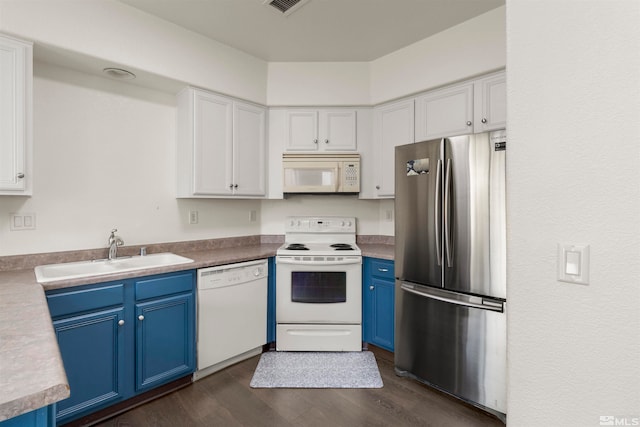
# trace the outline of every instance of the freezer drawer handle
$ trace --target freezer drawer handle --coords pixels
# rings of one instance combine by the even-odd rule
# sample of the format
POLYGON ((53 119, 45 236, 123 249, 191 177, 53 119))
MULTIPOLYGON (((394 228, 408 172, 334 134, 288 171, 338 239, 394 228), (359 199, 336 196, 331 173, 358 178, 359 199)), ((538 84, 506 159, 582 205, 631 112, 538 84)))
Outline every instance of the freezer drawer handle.
POLYGON ((458 298, 449 297, 442 295, 438 290, 434 290, 434 292, 425 291, 416 289, 416 285, 410 284, 402 281, 401 285, 401 289, 407 292, 420 296, 445 302, 457 305, 499 312, 503 312, 503 302, 488 300, 484 298, 462 295, 458 298))

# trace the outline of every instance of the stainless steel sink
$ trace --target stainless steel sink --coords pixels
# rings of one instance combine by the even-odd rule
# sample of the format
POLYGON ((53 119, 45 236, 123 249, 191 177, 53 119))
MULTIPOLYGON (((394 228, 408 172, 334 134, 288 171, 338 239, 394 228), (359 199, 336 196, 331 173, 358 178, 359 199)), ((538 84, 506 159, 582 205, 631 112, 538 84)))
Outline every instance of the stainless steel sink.
POLYGON ((36 278, 39 283, 45 283, 53 281, 97 276, 138 270, 159 267, 190 263, 194 260, 171 253, 160 253, 141 256, 125 257, 112 260, 98 260, 44 265, 35 267, 35 272, 36 278))

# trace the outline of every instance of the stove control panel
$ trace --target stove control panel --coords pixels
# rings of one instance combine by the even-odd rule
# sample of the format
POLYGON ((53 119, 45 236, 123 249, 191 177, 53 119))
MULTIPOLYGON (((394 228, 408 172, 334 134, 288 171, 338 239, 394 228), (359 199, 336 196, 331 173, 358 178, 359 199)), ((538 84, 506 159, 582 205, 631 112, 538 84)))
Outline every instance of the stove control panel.
POLYGON ((356 230, 356 219, 353 217, 288 217, 285 223, 285 233, 342 233, 355 234, 356 230))

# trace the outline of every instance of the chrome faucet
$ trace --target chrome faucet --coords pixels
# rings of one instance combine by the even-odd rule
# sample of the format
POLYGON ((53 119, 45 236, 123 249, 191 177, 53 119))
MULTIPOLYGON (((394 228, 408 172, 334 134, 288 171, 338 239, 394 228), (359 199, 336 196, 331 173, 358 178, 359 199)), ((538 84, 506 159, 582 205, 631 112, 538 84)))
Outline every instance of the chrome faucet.
POLYGON ((111 232, 108 240, 109 248, 108 259, 111 260, 117 258, 117 250, 118 246, 122 246, 124 243, 123 239, 120 236, 116 235, 117 229, 114 228, 111 232))

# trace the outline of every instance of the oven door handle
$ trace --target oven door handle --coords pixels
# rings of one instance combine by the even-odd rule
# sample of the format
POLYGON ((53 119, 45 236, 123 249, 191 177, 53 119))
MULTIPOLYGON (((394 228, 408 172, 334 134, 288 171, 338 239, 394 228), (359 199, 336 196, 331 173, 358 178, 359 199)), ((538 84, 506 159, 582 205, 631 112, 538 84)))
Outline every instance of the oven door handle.
POLYGON ((276 257, 276 264, 306 265, 310 266, 314 265, 321 266, 344 265, 353 264, 361 264, 362 261, 360 257, 357 257, 348 259, 327 261, 307 260, 299 260, 287 258, 276 257))

